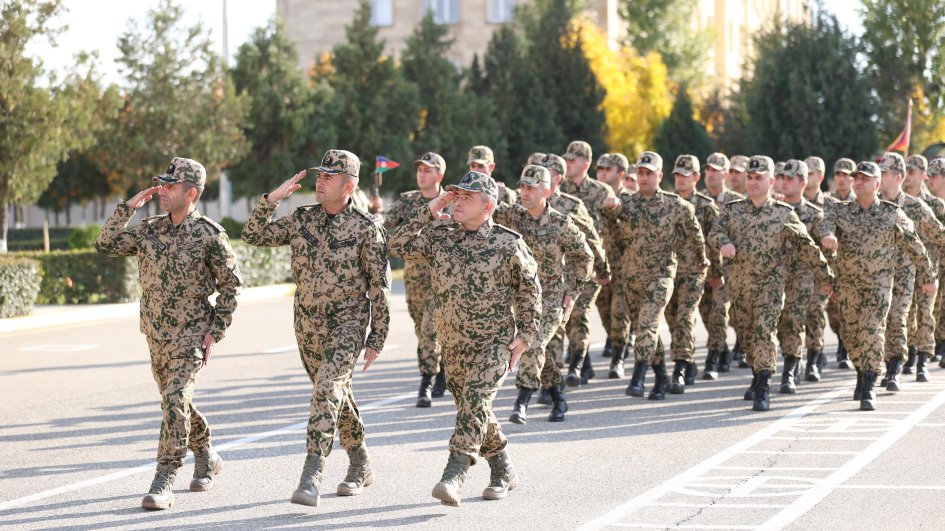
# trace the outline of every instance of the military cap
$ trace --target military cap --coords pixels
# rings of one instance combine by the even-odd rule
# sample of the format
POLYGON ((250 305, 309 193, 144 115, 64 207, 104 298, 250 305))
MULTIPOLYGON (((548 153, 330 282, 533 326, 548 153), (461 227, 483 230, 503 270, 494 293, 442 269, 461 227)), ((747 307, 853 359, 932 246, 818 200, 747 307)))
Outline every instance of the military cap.
POLYGON ((445 161, 441 155, 433 152, 428 152, 413 162, 415 167, 421 164, 437 169, 439 173, 445 173, 446 167, 445 161))
POLYGON ((611 164, 617 167, 626 173, 629 169, 630 165, 629 161, 626 156, 620 153, 612 153, 610 156, 611 164))
POLYGON ((901 154, 894 152, 888 152, 883 155, 879 166, 882 171, 897 171, 905 174, 905 162, 901 154))
POLYGON ((808 168, 809 172, 817 172, 823 174, 825 171, 825 164, 824 160, 820 157, 816 156, 810 156, 804 161, 808 168))
POLYGON ((728 158, 725 154, 717 152, 710 155, 709 156, 706 161, 706 166, 711 167, 715 169, 727 172, 730 167, 730 162, 728 158))
POLYGON ((693 155, 679 155, 676 160, 674 167, 673 172, 687 176, 700 172, 700 165, 698 159, 693 155))
POLYGON ((836 161, 834 168, 834 173, 841 173, 852 174, 856 169, 856 163, 852 159, 846 158, 841 158, 836 161))
POLYGON ((756 155, 751 157, 748 163, 747 170, 750 173, 763 174, 767 174, 770 176, 774 176, 775 165, 774 162, 770 157, 762 155, 756 155))
POLYGON ((586 142, 578 140, 571 142, 568 146, 566 152, 563 156, 563 159, 572 160, 578 157, 583 157, 589 161, 592 160, 592 147, 586 142))
POLYGON ((541 162, 542 166, 561 175, 566 174, 566 164, 563 158, 554 154, 547 154, 541 162))
POLYGON ((945 158, 937 158, 930 161, 928 171, 928 175, 941 176, 945 175, 945 158))
POLYGON ((775 176, 784 174, 783 173, 783 169, 785 165, 785 161, 776 161, 775 164, 774 174, 775 176))
POLYGON ((471 148, 468 153, 467 164, 476 163, 486 165, 495 162, 493 151, 488 146, 478 145, 471 148))
POLYGON ((527 160, 527 165, 540 165, 542 161, 546 156, 546 154, 541 152, 535 152, 530 155, 527 160))
POLYGON ((643 151, 637 159, 636 169, 645 168, 655 172, 662 170, 663 163, 662 158, 659 154, 651 151, 643 151))
POLYGON ((315 171, 331 174, 339 174, 343 173, 355 178, 359 178, 360 165, 360 161, 358 157, 349 151, 333 149, 326 152, 321 161, 320 165, 314 168, 315 171))
POLYGON ((736 155, 731 158, 730 164, 731 170, 739 172, 743 172, 747 170, 749 163, 749 157, 742 155, 736 155))
POLYGON ((637 165, 635 164, 630 164, 626 172, 627 176, 633 176, 635 179, 637 172, 637 165))
POLYGON ((519 181, 519 185, 524 185, 534 187, 544 184, 550 186, 551 179, 549 171, 544 167, 537 165, 529 165, 524 168, 519 181))
POLYGON ((489 197, 495 203, 498 198, 498 186, 495 180, 491 177, 483 173, 472 171, 468 171, 457 185, 447 185, 446 191, 454 191, 461 190, 473 192, 479 192, 489 197))
POLYGON ((197 186, 204 186, 206 182, 206 171, 203 165, 195 160, 178 157, 174 157, 171 161, 164 174, 153 177, 153 181, 168 184, 173 184, 185 182, 190 182, 197 186))
POLYGON ((856 169, 855 174, 862 174, 878 179, 881 175, 881 171, 879 166, 875 162, 869 161, 863 161, 858 164, 856 169))
POLYGON ((928 168, 928 161, 923 155, 917 154, 909 156, 906 162, 906 169, 917 169, 923 172, 927 172, 928 168))
POLYGON ((806 162, 794 159, 790 159, 784 163, 784 166, 781 172, 786 177, 799 177, 805 179, 807 179, 809 172, 806 162))

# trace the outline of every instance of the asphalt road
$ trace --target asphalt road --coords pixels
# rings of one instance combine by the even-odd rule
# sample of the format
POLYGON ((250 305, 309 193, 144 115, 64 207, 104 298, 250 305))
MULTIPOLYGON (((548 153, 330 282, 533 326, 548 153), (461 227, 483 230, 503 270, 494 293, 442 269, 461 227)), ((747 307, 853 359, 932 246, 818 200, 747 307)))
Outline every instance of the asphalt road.
MULTIPOLYGON (((347 468, 347 457, 337 445, 328 462, 321 506, 316 510, 288 503, 305 457, 304 432, 311 390, 294 343, 290 298, 246 303, 239 307, 230 332, 202 374, 194 401, 211 422, 216 446, 227 463, 213 490, 202 494, 187 491, 193 463, 189 458, 175 484, 176 507, 159 513, 141 510, 140 500, 150 483, 160 420, 159 396, 150 372, 146 345, 135 318, 0 336, 0 526, 19 529, 206 528, 234 529, 407 527, 421 529, 547 529, 620 527, 664 529, 920 529, 945 529, 945 370, 934 367, 931 383, 920 384, 905 375, 902 393, 881 393, 876 412, 860 412, 851 399, 854 374, 831 367, 820 384, 801 383, 797 396, 773 394, 771 412, 755 413, 741 397, 750 380, 750 370, 734 369, 717 382, 699 381, 684 394, 656 402, 624 396, 627 380, 606 380, 606 362, 599 353, 604 333, 596 327, 593 359, 600 375, 591 384, 567 394, 571 409, 564 424, 547 423, 547 407, 533 404, 525 427, 506 422, 516 392, 509 376, 495 403, 521 483, 505 501, 484 501, 479 497, 490 476, 485 461, 471 468, 460 508, 445 507, 429 495, 445 464, 455 410, 449 394, 426 410, 413 407, 418 378, 414 353, 416 344, 402 293, 396 293, 389 346, 368 373, 355 370, 355 393, 367 425, 369 446, 378 480, 359 497, 337 497, 333 491, 347 468)), ((831 359, 836 338, 827 335, 831 359)))

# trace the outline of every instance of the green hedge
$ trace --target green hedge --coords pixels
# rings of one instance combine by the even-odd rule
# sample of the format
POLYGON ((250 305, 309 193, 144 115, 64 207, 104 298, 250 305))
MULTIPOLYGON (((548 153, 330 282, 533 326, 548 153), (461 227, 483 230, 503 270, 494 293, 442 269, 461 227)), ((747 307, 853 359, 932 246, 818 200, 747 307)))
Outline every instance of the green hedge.
POLYGON ((0 256, 0 318, 7 318, 31 315, 40 286, 42 273, 38 262, 30 259, 11 256, 0 256))
POLYGON ((271 248, 250 246, 239 240, 232 240, 232 246, 238 259, 245 288, 287 282, 292 281, 291 266, 291 252, 288 246, 271 248))
POLYGON ((37 304, 66 304, 130 302, 138 299, 140 295, 140 287, 138 281, 138 266, 136 257, 112 258, 102 255, 91 249, 79 249, 81 250, 41 252, 21 252, 16 255, 37 260, 42 265, 43 277, 37 304))
MULTIPOLYGON (((42 251, 44 245, 42 228, 23 228, 21 229, 9 229, 7 242, 9 251, 42 251)), ((50 241, 50 248, 54 250, 66 249, 70 249, 69 239, 74 229, 70 227, 56 227, 49 229, 50 241)))
POLYGON ((75 227, 70 235, 68 240, 70 249, 92 249, 97 238, 102 229, 102 225, 94 224, 75 227))

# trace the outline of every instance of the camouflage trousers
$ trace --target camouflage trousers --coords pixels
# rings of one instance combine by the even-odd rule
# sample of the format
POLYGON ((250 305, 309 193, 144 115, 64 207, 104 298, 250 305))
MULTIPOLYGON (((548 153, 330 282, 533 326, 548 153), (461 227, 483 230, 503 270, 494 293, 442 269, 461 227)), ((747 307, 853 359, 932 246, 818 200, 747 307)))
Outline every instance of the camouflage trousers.
POLYGON ((208 448, 211 443, 211 432, 206 419, 196 408, 192 402, 198 375, 204 364, 204 353, 201 346, 202 338, 198 337, 181 338, 173 340, 163 340, 147 337, 147 341, 151 357, 152 373, 162 397, 162 418, 157 455, 158 467, 176 469, 181 466, 189 448, 193 451, 208 448))
MULTIPOLYGON (((939 279, 938 288, 934 309, 936 320, 936 326, 934 334, 934 338, 936 342, 945 342, 945 310, 943 310, 943 302, 945 302, 945 281, 939 279)), ((945 272, 945 268, 941 268, 939 272, 945 272)))
POLYGON ((893 286, 889 284, 885 285, 866 285, 859 283, 838 284, 836 291, 836 303, 841 312, 841 337, 853 363, 859 370, 882 372, 884 365, 884 346, 888 316, 892 299, 893 286))
POLYGON ((354 397, 351 382, 354 367, 363 349, 369 318, 369 312, 366 306, 347 310, 334 315, 300 317, 296 311, 296 336, 303 365, 313 385, 309 419, 307 429, 307 450, 309 454, 317 453, 326 457, 330 454, 336 430, 343 448, 350 450, 359 446, 365 441, 364 424, 354 397), (312 319, 307 323, 302 323, 300 319, 312 319))
POLYGON ((810 302, 815 296, 813 275, 808 271, 798 273, 789 274, 785 282, 784 295, 784 303, 778 323, 777 332, 777 338, 781 348, 782 356, 787 357, 804 358, 803 349, 805 345, 805 329, 810 302))
POLYGON ((608 338, 613 342, 624 344, 628 341, 629 337, 620 337, 619 331, 628 329, 630 318, 630 313, 625 296, 622 292, 622 283, 617 281, 617 276, 616 269, 612 276, 614 280, 601 288, 596 301, 597 308, 608 338))
POLYGON ((516 387, 536 390, 540 387, 547 389, 561 382, 561 375, 556 362, 552 359, 550 354, 546 356, 546 348, 560 326, 563 315, 562 299, 556 295, 550 299, 543 297, 538 339, 524 351, 519 361, 516 379, 516 387))
POLYGON ((580 367, 590 343, 590 313, 601 287, 595 279, 591 279, 584 286, 575 302, 569 320, 561 325, 549 344, 545 352, 551 352, 555 359, 561 359, 563 352, 565 334, 568 338, 569 350, 579 354, 578 367, 580 367))
MULTIPOLYGON (((627 307, 631 309, 630 320, 634 325, 635 339, 634 349, 635 361, 651 364, 658 363, 657 356, 658 352, 657 345, 659 338, 659 325, 665 309, 673 293, 673 285, 674 281, 673 277, 642 278, 635 276, 627 276, 619 280, 624 283, 622 289, 627 302, 627 307)), ((629 337, 629 321, 624 330, 620 330, 620 337, 629 337)))
POLYGON ((758 282, 754 279, 734 279, 731 285, 731 320, 736 332, 741 346, 747 357, 747 361, 754 371, 768 370, 775 373, 777 364, 776 333, 780 316, 784 303, 784 287, 777 283, 766 283, 758 282))
POLYGON ((706 346, 708 350, 724 351, 727 347, 727 330, 729 318, 729 305, 728 294, 729 290, 727 282, 718 289, 714 289, 705 283, 704 292, 699 304, 699 312, 708 336, 706 346))
POLYGON ((912 301, 908 317, 908 346, 915 348, 918 352, 933 353, 935 344, 934 332, 936 327, 935 316, 935 296, 926 295, 919 285, 915 285, 912 301))
MULTIPOLYGON (((697 313, 700 301, 703 296, 706 275, 705 272, 696 274, 686 273, 676 276, 671 297, 664 311, 671 337, 671 343, 670 348, 672 360, 692 362, 695 345, 695 332, 697 313)), ((656 364, 663 360, 658 352, 656 364)))
POLYGON ((895 358, 905 358, 908 351, 908 317, 912 301, 915 285, 915 270, 911 267, 905 268, 901 267, 896 269, 891 302, 887 319, 887 324, 885 334, 885 360, 889 361, 895 358))
MULTIPOLYGON (((824 347, 824 336, 827 323, 827 314, 826 309, 829 302, 828 297, 821 292, 819 287, 815 286, 814 291, 808 305, 805 328, 806 335, 805 342, 806 348, 818 351, 823 351, 824 347)), ((838 333, 839 324, 833 332, 838 333)))
POLYGON ((509 341, 499 341, 491 345, 443 346, 443 357, 446 364, 447 388, 453 396, 457 410, 454 431, 449 442, 449 451, 468 455, 475 464, 477 454, 487 459, 502 451, 507 446, 507 440, 494 414, 492 403, 506 376, 509 360, 507 345, 509 341))
POLYGON ((434 375, 439 372, 441 359, 441 349, 436 339, 434 315, 434 301, 432 295, 432 289, 428 281, 411 278, 405 273, 405 279, 406 301, 409 314, 414 324, 415 334, 417 338, 417 354, 419 370, 422 375, 434 375))

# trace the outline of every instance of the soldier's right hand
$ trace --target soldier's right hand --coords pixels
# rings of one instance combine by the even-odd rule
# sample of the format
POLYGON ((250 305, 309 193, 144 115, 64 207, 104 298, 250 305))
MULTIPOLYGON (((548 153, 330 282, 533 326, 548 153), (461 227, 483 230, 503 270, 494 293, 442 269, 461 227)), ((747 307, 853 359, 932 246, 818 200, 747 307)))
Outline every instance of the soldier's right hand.
POLYGON ((836 237, 832 235, 827 235, 821 239, 821 244, 824 249, 831 251, 837 250, 838 246, 838 241, 836 237))
POLYGON ((457 200, 457 196, 456 192, 451 191, 440 195, 429 203, 428 207, 434 219, 449 219, 448 215, 444 214, 442 211, 457 200))
POLYGON ((298 182, 307 175, 307 170, 302 170, 286 181, 267 195, 267 200, 271 203, 275 204, 290 196, 302 187, 298 182))
POLYGON ((934 282, 923 285, 921 288, 924 294, 928 296, 932 296, 936 294, 937 290, 936 284, 934 282))
POLYGON ((720 250, 720 253, 723 258, 730 259, 735 257, 736 253, 736 249, 734 245, 729 243, 722 246, 720 250))
POLYGON ((615 197, 606 197, 602 203, 602 207, 607 208, 616 208, 620 206, 621 202, 619 198, 615 197))
POLYGON ((145 204, 152 199, 153 195, 157 193, 161 188, 160 184, 141 191, 126 202, 129 207, 135 210, 142 207, 145 204))

